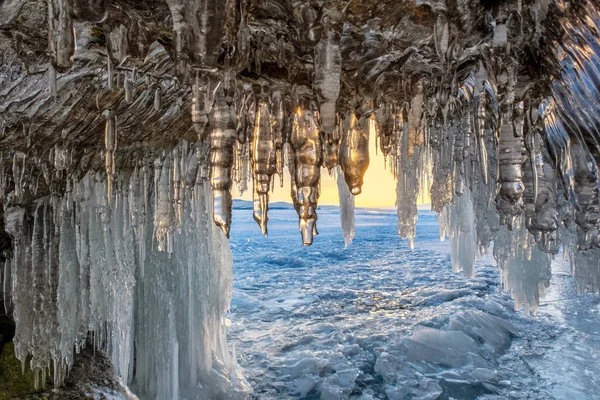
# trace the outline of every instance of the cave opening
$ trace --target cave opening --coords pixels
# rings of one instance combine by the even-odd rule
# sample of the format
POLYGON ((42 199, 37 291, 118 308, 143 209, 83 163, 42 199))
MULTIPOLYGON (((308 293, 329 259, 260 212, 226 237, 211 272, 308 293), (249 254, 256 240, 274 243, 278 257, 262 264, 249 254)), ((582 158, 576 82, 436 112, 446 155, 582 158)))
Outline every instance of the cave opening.
POLYGON ((600 276, 600 3, 596 0, 377 0, 158 0, 139 2, 124 0, 4 0, 0 10, 0 399, 42 395, 60 399, 94 397, 171 400, 270 399, 402 399, 595 398, 597 341, 600 276))

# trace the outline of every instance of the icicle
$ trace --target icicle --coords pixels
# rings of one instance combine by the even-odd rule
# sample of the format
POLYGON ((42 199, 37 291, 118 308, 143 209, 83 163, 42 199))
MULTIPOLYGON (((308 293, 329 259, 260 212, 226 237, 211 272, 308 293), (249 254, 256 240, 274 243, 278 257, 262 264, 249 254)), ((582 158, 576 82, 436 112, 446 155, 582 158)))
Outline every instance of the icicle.
POLYGON ((340 208, 340 214, 342 233, 344 239, 345 247, 348 247, 353 241, 355 234, 354 211, 355 203, 354 197, 350 191, 343 177, 343 173, 338 165, 337 170, 337 183, 340 208))
POLYGON ((499 142, 499 181, 500 185, 499 194, 497 198, 497 205, 501 220, 501 224, 506 224, 511 231, 516 219, 521 213, 523 205, 522 200, 522 196, 524 189, 522 178, 522 167, 523 159, 522 155, 523 141, 523 134, 522 127, 518 132, 513 128, 512 109, 512 102, 511 105, 506 105, 510 110, 503 113, 499 142))
POLYGON ((227 103, 223 94, 219 94, 217 98, 212 117, 213 123, 213 127, 210 134, 211 148, 211 182, 213 197, 213 217, 215 222, 223 231, 226 237, 229 237, 231 218, 232 199, 231 194, 232 181, 231 179, 234 151, 233 147, 236 140, 234 108, 227 103))
POLYGON ((107 197, 109 204, 111 202, 113 185, 115 174, 115 152, 117 148, 117 139, 116 116, 111 110, 106 110, 105 115, 106 120, 105 127, 105 151, 104 155, 105 161, 105 170, 107 178, 107 197))
POLYGON ((414 242, 416 234, 416 224, 418 217, 416 204, 419 191, 419 185, 418 176, 421 148, 416 148, 417 154, 412 157, 407 156, 413 147, 409 133, 409 125, 406 120, 403 125, 403 131, 399 141, 399 156, 397 160, 399 173, 397 177, 396 188, 396 206, 398 218, 398 235, 403 239, 408 239, 410 249, 414 249, 414 242))
POLYGON ((118 24, 112 29, 108 35, 107 45, 109 52, 109 59, 116 62, 117 66, 121 65, 127 56, 128 47, 128 43, 127 39, 128 31, 127 27, 121 24, 118 24))
POLYGON ((200 72, 197 70, 194 84, 192 87, 192 121, 197 133, 203 138, 205 134, 205 128, 215 100, 215 94, 219 89, 221 83, 219 82, 214 89, 211 90, 209 81, 204 78, 200 78, 200 72))
POLYGON ((412 157, 415 146, 420 147, 424 145, 424 127, 422 123, 424 108, 424 96, 423 91, 424 89, 422 80, 419 80, 414 87, 414 94, 410 104, 410 108, 407 115, 408 125, 408 143, 407 156, 412 157))
POLYGON ((379 110, 376 115, 376 118, 378 126, 380 148, 384 156, 389 155, 392 150, 394 142, 393 140, 394 136, 396 117, 394 114, 393 106, 386 103, 379 110))
POLYGON ((320 176, 321 145, 319 141, 319 130, 316 124, 313 112, 307 109, 298 109, 294 116, 293 128, 290 142, 293 153, 293 161, 289 165, 290 169, 292 201, 299 216, 299 225, 304 245, 311 245, 314 235, 318 234, 316 227, 317 216, 316 211, 319 194, 320 176))
POLYGON ((158 158, 155 162, 155 203, 154 226, 154 235, 157 241, 159 251, 163 251, 172 252, 172 236, 176 223, 175 213, 173 208, 172 195, 171 162, 171 159, 168 155, 161 163, 158 158))
POLYGON ((351 113, 349 120, 349 127, 342 138, 340 148, 340 164, 344 173, 344 178, 352 194, 356 195, 360 194, 363 182, 363 178, 369 164, 369 130, 367 117, 363 116, 357 117, 356 113, 351 113))
POLYGON ((455 188, 455 192, 458 196, 462 196, 465 191, 465 180, 466 178, 465 161, 468 157, 469 148, 465 144, 466 140, 469 135, 468 130, 468 116, 466 121, 463 117, 463 119, 454 133, 454 168, 455 188))
POLYGON ((340 80, 342 65, 341 55, 339 43, 340 37, 338 33, 332 30, 328 30, 315 48, 315 84, 317 92, 317 96, 320 103, 320 114, 323 132, 332 133, 336 125, 336 102, 339 96, 341 83, 340 80))
POLYGON ((323 159, 322 163, 323 167, 327 168, 330 175, 332 174, 334 168, 339 165, 339 155, 340 141, 343 135, 344 127, 344 122, 339 113, 336 117, 336 126, 332 134, 322 133, 322 137, 321 141, 322 147, 323 159))
POLYGON ((542 252, 535 246, 531 246, 531 235, 527 232, 524 222, 512 232, 503 227, 498 237, 494 242, 494 256, 501 270, 501 277, 504 288, 512 293, 515 309, 520 310, 523 306, 526 313, 535 313, 541 296, 543 292, 543 287, 548 286, 551 275, 551 255, 542 252))
POLYGON ((13 175, 14 189, 14 194, 15 198, 19 200, 23 198, 24 182, 24 178, 26 171, 26 157, 24 153, 20 152, 15 152, 13 156, 12 171, 13 175))
POLYGON ((276 153, 274 135, 271 122, 271 111, 269 105, 266 101, 260 101, 257 108, 252 144, 252 154, 253 176, 254 190, 256 195, 255 200, 254 218, 261 228, 262 234, 267 235, 268 210, 269 192, 273 175, 276 171, 276 153))
POLYGON ((487 74, 485 67, 482 61, 480 59, 479 68, 474 79, 474 99, 473 103, 474 107, 474 126, 477 139, 477 144, 479 159, 479 164, 482 178, 484 183, 487 184, 488 180, 488 159, 487 150, 485 144, 485 130, 486 108, 486 95, 484 87, 487 74))
POLYGON ((450 221, 449 225, 451 242, 451 259, 454 272, 462 272, 465 276, 472 277, 475 275, 474 267, 476 255, 478 249, 474 209, 469 188, 467 186, 463 195, 455 199, 455 203, 447 207, 450 221))
POLYGON ((70 0, 47 0, 48 10, 48 28, 49 50, 52 64, 56 71, 64 72, 72 66, 72 58, 75 52, 75 40, 71 13, 70 0))
POLYGON ((282 93, 279 91, 274 91, 272 95, 271 102, 273 108, 272 111, 272 127, 276 151, 276 172, 279 176, 280 180, 280 187, 283 187, 283 169, 284 165, 283 154, 283 148, 284 144, 287 140, 285 133, 286 133, 286 120, 284 104, 282 93))
POLYGON ((594 159, 584 146, 578 143, 574 143, 571 147, 571 156, 573 164, 574 184, 574 189, 577 207, 575 210, 575 221, 580 231, 578 244, 580 249, 585 249, 590 248, 592 244, 598 244, 598 234, 600 206, 600 200, 598 188, 598 168, 594 159))

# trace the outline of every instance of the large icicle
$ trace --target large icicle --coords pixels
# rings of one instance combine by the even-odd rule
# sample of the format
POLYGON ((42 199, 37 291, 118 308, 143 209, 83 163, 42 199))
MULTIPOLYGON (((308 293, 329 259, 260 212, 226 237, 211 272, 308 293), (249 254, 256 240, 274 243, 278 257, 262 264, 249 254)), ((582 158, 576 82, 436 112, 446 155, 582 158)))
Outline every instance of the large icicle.
POLYGON ((487 102, 485 89, 484 89, 487 73, 484 65, 482 61, 480 61, 477 73, 475 73, 473 94, 474 98, 473 104, 474 108, 474 126, 477 139, 478 158, 481 175, 483 182, 487 184, 488 180, 488 154, 485 143, 486 115, 486 104, 487 102))
POLYGON ((308 109, 299 108, 295 114, 290 142, 293 152, 293 160, 289 163, 291 179, 291 193, 294 206, 299 216, 299 226, 304 245, 312 244, 313 236, 318 234, 316 225, 317 217, 316 212, 320 187, 320 177, 321 145, 319 137, 319 129, 316 123, 314 113, 308 109))
POLYGON ((211 147, 210 160, 211 169, 210 174, 213 193, 213 217, 215 222, 223 231, 228 238, 231 222, 231 216, 232 200, 231 193, 232 181, 231 177, 232 173, 234 145, 236 138, 234 107, 228 105, 225 100, 225 96, 222 93, 217 96, 216 103, 213 109, 212 124, 212 129, 210 135, 211 147))
POLYGON ((345 247, 348 247, 353 241, 355 234, 355 219, 354 215, 355 201, 354 196, 349 190, 343 176, 343 173, 339 167, 337 169, 337 183, 340 208, 340 214, 342 233, 344 239, 345 247))
POLYGON ((354 113, 351 113, 350 118, 346 122, 349 126, 343 136, 340 146, 340 154, 339 159, 341 167, 344 173, 344 178, 352 194, 357 195, 361 193, 364 175, 369 165, 369 132, 368 119, 364 116, 358 116, 354 113))
POLYGON ((320 113, 322 124, 322 129, 327 133, 332 133, 336 125, 336 102, 339 96, 341 83, 340 80, 342 69, 342 61, 339 42, 340 40, 340 35, 331 29, 323 33, 323 37, 315 48, 315 84, 320 105, 320 113))
POLYGON ((419 192, 419 176, 420 148, 414 149, 414 143, 409 134, 409 125, 408 121, 404 120, 402 133, 398 139, 399 143, 398 172, 396 183, 396 207, 398 218, 398 235, 403 239, 407 239, 411 249, 414 249, 414 242, 416 234, 416 225, 418 217, 417 210, 417 200, 419 192), (414 152, 413 156, 409 156, 410 152, 414 152))
POLYGON ((522 171, 524 143, 524 105, 522 101, 513 106, 516 81, 514 66, 509 65, 507 69, 508 81, 506 85, 505 97, 502 103, 502 111, 499 138, 499 181, 500 186, 497 201, 497 206, 501 224, 506 224, 511 231, 517 219, 521 214, 523 206, 522 197, 524 189, 522 171))
POLYGON ((414 86, 414 94, 410 104, 410 108, 407 115, 408 133, 408 139, 407 156, 412 157, 415 147, 422 147, 424 143, 424 128, 423 124, 424 102, 424 89, 422 80, 418 80, 414 86))
POLYGON ((478 248, 477 243, 477 236, 475 224, 475 214, 470 191, 467 187, 463 195, 455 197, 455 202, 447 207, 447 216, 449 219, 449 231, 451 242, 451 259, 453 270, 457 272, 462 272, 466 276, 473 277, 475 274, 474 266, 478 248))
POLYGON ((505 289, 512 293, 515 310, 524 308, 526 313, 531 312, 535 313, 544 287, 548 287, 551 276, 551 255, 543 252, 535 245, 535 240, 527 230, 523 222, 511 232, 505 226, 501 227, 498 237, 494 242, 494 256, 501 270, 502 281, 505 289))
POLYGON ((271 118, 271 109, 266 99, 258 104, 252 140, 252 162, 253 168, 254 198, 254 218, 261 228, 262 234, 267 235, 269 193, 273 177, 277 170, 277 165, 276 150, 271 118))

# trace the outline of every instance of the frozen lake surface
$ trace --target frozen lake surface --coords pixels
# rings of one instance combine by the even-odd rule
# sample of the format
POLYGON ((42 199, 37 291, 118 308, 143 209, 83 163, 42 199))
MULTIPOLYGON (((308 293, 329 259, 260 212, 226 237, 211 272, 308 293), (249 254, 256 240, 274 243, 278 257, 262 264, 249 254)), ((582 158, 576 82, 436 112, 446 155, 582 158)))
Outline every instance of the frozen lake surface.
POLYGON ((236 348, 239 363, 253 388, 253 398, 263 400, 310 399, 578 399, 599 399, 600 309, 598 295, 577 297, 567 263, 560 259, 553 262, 553 279, 535 317, 514 312, 511 297, 502 291, 498 272, 491 256, 478 259, 475 278, 471 279, 451 271, 449 242, 439 242, 436 214, 420 210, 415 251, 396 236, 396 210, 356 209, 356 238, 350 247, 344 249, 337 207, 320 207, 318 224, 319 234, 310 248, 301 244, 295 211, 282 204, 269 212, 269 238, 262 237, 249 209, 235 209, 230 242, 234 258, 234 296, 230 318, 229 338, 236 348))

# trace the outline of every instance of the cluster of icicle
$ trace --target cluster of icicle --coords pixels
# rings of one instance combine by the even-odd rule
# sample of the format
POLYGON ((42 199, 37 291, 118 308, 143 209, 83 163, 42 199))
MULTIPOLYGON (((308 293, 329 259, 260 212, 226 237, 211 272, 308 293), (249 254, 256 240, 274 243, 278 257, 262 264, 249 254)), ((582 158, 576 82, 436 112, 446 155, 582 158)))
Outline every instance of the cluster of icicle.
POLYGON ((203 178, 196 147, 183 142, 172 151, 157 156, 153 161, 128 173, 114 173, 110 181, 103 172, 89 173, 79 181, 69 180, 67 192, 63 196, 53 195, 39 198, 27 209, 15 205, 5 207, 5 229, 13 239, 12 257, 5 264, 3 287, 16 324, 15 348, 17 358, 34 371, 36 387, 43 387, 51 373, 56 387, 61 384, 73 362, 74 354, 91 339, 95 347, 102 349, 111 357, 117 375, 142 398, 179 399, 186 393, 208 399, 233 389, 232 380, 236 371, 235 353, 230 354, 226 344, 224 316, 229 307, 232 288, 232 259, 227 240, 221 231, 212 221, 212 195, 209 181, 203 178))
MULTIPOLYGON (((563 21, 564 41, 555 44, 563 75, 553 81, 551 97, 536 98, 519 79, 518 66, 510 58, 510 21, 489 21, 494 35, 476 49, 477 67, 451 89, 443 87, 431 94, 428 80, 418 74, 402 78, 403 95, 399 100, 374 93, 372 99, 358 94, 350 101, 340 99, 342 64, 339 32, 325 24, 315 41, 313 92, 296 86, 258 89, 238 78, 232 65, 216 68, 221 19, 207 16, 223 14, 224 4, 213 2, 192 3, 182 0, 167 1, 173 17, 174 62, 178 73, 188 78, 191 89, 191 119, 199 138, 196 145, 181 144, 148 161, 141 159, 134 171, 119 171, 116 161, 120 124, 111 95, 97 98, 105 118, 104 173, 90 173, 77 182, 67 177, 65 194, 36 199, 31 210, 7 205, 4 226, 13 239, 13 254, 5 266, 5 287, 11 287, 13 314, 17 324, 16 355, 31 365, 41 386, 50 369, 59 385, 72 362, 74 353, 92 331, 95 344, 110 353, 119 375, 138 392, 150 398, 180 398, 181 392, 211 381, 226 387, 228 376, 215 377, 215 361, 224 363, 223 371, 235 369, 235 361, 227 350, 222 326, 231 291, 231 258, 226 241, 231 223, 233 183, 242 191, 252 188, 255 219, 267 235, 269 199, 277 174, 282 185, 285 166, 289 169, 291 198, 298 215, 303 244, 310 245, 317 232, 317 211, 322 166, 337 174, 345 243, 350 244, 354 235, 354 196, 360 194, 369 161, 369 136, 373 126, 380 148, 397 179, 398 234, 414 246, 418 196, 429 193, 433 210, 440 213, 441 236, 452 239, 452 267, 472 276, 477 252, 486 253, 491 244, 506 287, 514 294, 516 306, 535 310, 541 291, 548 281, 550 258, 562 248, 570 258, 580 292, 599 290, 600 284, 598 169, 592 151, 598 152, 600 116, 600 64, 599 13, 593 4, 574 21, 563 21)), ((107 17, 105 1, 48 0, 51 93, 56 97, 56 74, 70 69, 76 49, 73 21, 100 22, 107 17)), ((14 189, 5 204, 17 204, 35 185, 25 153, 15 152, 11 171, 0 171, 0 186, 6 189, 11 172, 14 189)), ((127 35, 120 26, 108 35, 108 90, 113 88, 113 61, 123 62, 127 55, 127 35)), ((445 14, 438 14, 434 28, 435 51, 441 59, 450 53, 450 28, 445 14)), ((69 152, 58 147, 50 154, 55 171, 44 170, 44 179, 51 183, 53 174, 68 176, 69 152)), ((238 62, 248 64, 249 34, 245 25, 227 43, 238 43, 238 62)), ((131 75, 123 80, 125 101, 131 101, 131 75)), ((151 107, 162 108, 158 89, 151 107)), ((285 43, 277 60, 284 63, 285 43)), ((558 0, 557 6, 566 10, 568 3, 558 0)), ((309 25, 317 18, 307 14, 309 25)))
MULTIPOLYGON (((483 254, 493 242, 493 254, 502 272, 503 285, 513 293, 516 308, 535 311, 544 286, 549 284, 551 259, 562 247, 565 257, 569 257, 580 293, 598 291, 600 282, 598 168, 593 153, 598 151, 600 136, 597 131, 600 112, 599 91, 600 40, 597 34, 600 30, 600 13, 590 4, 589 15, 581 16, 581 21, 564 21, 565 41, 555 44, 560 55, 562 76, 553 83, 553 96, 536 100, 527 96, 517 99, 515 89, 517 85, 514 66, 508 63, 496 75, 489 64, 481 62, 478 68, 459 89, 459 94, 452 103, 460 117, 442 127, 441 131, 431 136, 441 148, 436 152, 434 167, 434 181, 431 193, 433 209, 442 213, 440 220, 440 237, 450 236, 452 244, 452 261, 454 268, 472 276, 478 246, 483 254)), ((566 10, 566 4, 558 2, 559 6, 566 10)))
MULTIPOLYGON (((243 189, 251 179, 255 198, 255 218, 266 234, 269 192, 275 173, 281 177, 284 164, 290 169, 292 198, 300 219, 300 228, 304 244, 310 244, 316 232, 316 209, 319 193, 320 167, 337 168, 347 187, 338 179, 346 244, 353 238, 353 203, 350 196, 360 194, 364 175, 369 163, 369 125, 374 122, 380 149, 391 161, 392 171, 397 178, 398 234, 414 246, 418 194, 429 192, 433 210, 444 214, 442 228, 452 239, 453 267, 471 276, 477 252, 486 253, 491 243, 507 288, 515 294, 517 308, 523 304, 536 310, 540 287, 548 283, 547 254, 557 254, 561 246, 570 257, 580 291, 597 291, 600 277, 598 259, 598 170, 590 146, 598 146, 598 53, 587 49, 599 49, 597 9, 589 11, 594 18, 582 18, 577 32, 571 23, 564 22, 566 38, 574 38, 557 45, 562 61, 562 77, 554 84, 552 97, 533 98, 526 84, 519 82, 518 66, 513 62, 500 63, 499 58, 509 47, 505 24, 496 25, 490 48, 482 48, 482 58, 452 96, 445 92, 426 94, 423 79, 407 80, 405 93, 408 101, 400 103, 386 98, 353 100, 346 111, 336 110, 335 103, 339 93, 340 66, 339 47, 335 34, 324 35, 315 51, 315 102, 291 93, 274 92, 269 94, 246 91, 238 106, 237 132, 231 110, 214 115, 229 115, 227 141, 220 130, 210 130, 213 161, 218 160, 219 174, 211 174, 214 190, 223 190, 221 182, 229 182, 228 168, 233 168, 234 179, 243 189), (215 144, 228 146, 226 152, 215 144)), ((229 200, 215 205, 215 221, 227 232, 231 205, 229 200)))

